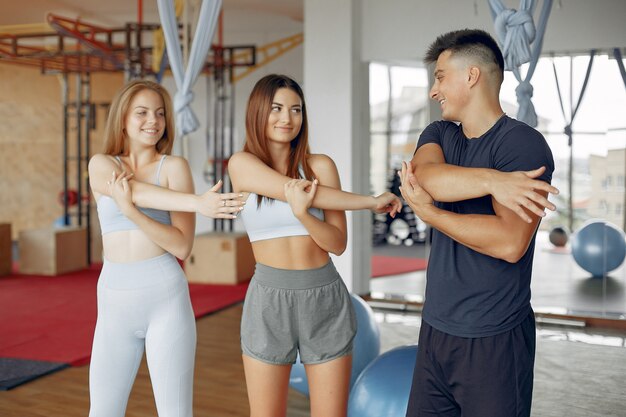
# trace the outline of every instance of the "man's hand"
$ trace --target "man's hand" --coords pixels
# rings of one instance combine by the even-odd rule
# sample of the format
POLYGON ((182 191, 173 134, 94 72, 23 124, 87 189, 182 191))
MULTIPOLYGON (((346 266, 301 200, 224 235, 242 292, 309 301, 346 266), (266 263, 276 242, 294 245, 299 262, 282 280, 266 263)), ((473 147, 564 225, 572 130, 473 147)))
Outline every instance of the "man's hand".
POLYGON ((544 191, 555 195, 559 193, 558 189, 543 181, 535 179, 545 173, 545 166, 535 170, 529 171, 503 172, 495 171, 493 179, 488 186, 491 194, 495 200, 515 213, 526 222, 532 222, 529 216, 524 210, 524 208, 541 217, 545 216, 545 208, 554 211, 556 208, 547 198, 536 191, 544 191))
POLYGON ((413 173, 411 162, 406 162, 402 161, 402 170, 398 174, 400 177, 401 183, 400 190, 403 197, 408 204, 418 217, 425 221, 424 216, 425 218, 424 211, 433 207, 433 199, 424 189, 419 186, 417 179, 413 173))

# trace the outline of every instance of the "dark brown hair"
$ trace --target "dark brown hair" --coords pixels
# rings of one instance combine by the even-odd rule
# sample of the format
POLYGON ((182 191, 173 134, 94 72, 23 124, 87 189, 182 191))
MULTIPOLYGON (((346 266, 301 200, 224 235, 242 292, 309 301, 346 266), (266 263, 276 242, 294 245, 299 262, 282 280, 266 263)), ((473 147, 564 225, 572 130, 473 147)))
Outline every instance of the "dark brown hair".
MULTIPOLYGON (((308 142, 308 126, 305 102, 302 90, 298 83, 288 76, 276 74, 271 74, 262 78, 255 84, 248 101, 246 115, 246 140, 243 150, 256 156, 269 167, 274 168, 268 146, 267 127, 274 97, 278 89, 287 88, 295 92, 301 100, 302 125, 296 137, 292 140, 286 175, 291 178, 301 178, 299 167, 301 167, 306 179, 313 180, 313 172, 308 163, 308 157, 310 153, 308 142)), ((259 196, 259 205, 263 197, 259 196)))
POLYGON ((504 59, 501 51, 497 43, 490 34, 485 31, 477 29, 464 29, 446 33, 440 36, 430 45, 423 61, 428 64, 435 63, 443 52, 449 51, 454 55, 460 55, 475 58, 480 62, 489 65, 496 65, 501 82, 503 78, 504 68, 504 59))

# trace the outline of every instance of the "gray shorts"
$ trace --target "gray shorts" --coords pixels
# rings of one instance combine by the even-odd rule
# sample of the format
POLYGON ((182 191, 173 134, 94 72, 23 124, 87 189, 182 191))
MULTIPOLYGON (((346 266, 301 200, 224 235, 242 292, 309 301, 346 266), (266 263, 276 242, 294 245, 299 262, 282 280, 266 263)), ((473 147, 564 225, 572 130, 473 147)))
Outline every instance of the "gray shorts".
POLYGON ((301 363, 312 364, 325 362, 351 353, 353 340, 356 333, 356 319, 349 293, 331 261, 323 267, 309 270, 292 270, 278 269, 257 263, 254 275, 250 283, 244 304, 241 325, 241 345, 243 354, 270 364, 294 364, 299 350, 301 363))

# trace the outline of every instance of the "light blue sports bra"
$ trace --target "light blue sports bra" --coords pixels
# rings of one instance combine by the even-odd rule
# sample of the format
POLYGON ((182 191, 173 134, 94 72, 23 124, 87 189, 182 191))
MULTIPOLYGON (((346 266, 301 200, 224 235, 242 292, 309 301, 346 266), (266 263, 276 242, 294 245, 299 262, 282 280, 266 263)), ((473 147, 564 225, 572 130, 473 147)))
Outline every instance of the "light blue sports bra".
MULTIPOLYGON (((257 208, 257 194, 250 193, 246 201, 244 209, 241 213, 245 228, 251 242, 270 239, 293 236, 302 236, 309 235, 308 231, 294 215, 288 203, 278 200, 268 201, 265 197, 257 208)), ((317 208, 309 208, 309 213, 323 221, 324 219, 324 214, 322 210, 317 208)))
MULTIPOLYGON (((140 229, 137 225, 129 219, 121 212, 114 199, 103 194, 97 201, 97 206, 98 216, 101 228, 102 235, 112 232, 140 229)), ((143 213, 154 220, 167 225, 171 225, 170 213, 166 211, 148 208, 137 208, 143 213)), ((160 161, 157 169, 155 185, 160 186, 159 175, 166 155, 163 155, 160 161)), ((121 160, 117 155, 116 158, 121 166, 121 160)))

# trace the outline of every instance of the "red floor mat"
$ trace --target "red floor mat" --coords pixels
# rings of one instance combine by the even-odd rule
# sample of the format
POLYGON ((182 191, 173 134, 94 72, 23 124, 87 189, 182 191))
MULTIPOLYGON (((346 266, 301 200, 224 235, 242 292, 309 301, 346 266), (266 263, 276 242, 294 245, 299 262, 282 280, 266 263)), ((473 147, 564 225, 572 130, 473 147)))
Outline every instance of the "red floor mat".
POLYGON ((427 265, 426 259, 416 258, 381 256, 376 255, 371 257, 371 264, 372 278, 399 274, 418 271, 426 269, 427 265))
MULTIPOLYGON (((66 363, 75 366, 83 365, 89 362, 93 334, 96 318, 96 285, 100 269, 99 265, 82 271, 51 277, 27 275, 12 275, 0 278, 0 357, 37 360, 66 363)), ((196 318, 244 300, 247 287, 247 283, 236 285, 212 285, 190 284, 190 292, 196 318)))

